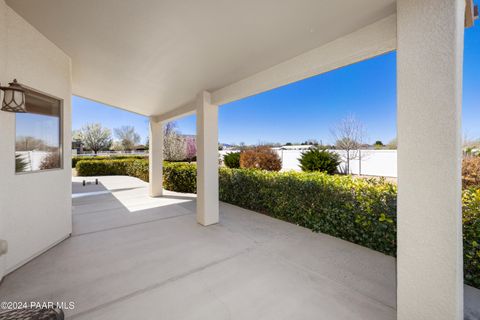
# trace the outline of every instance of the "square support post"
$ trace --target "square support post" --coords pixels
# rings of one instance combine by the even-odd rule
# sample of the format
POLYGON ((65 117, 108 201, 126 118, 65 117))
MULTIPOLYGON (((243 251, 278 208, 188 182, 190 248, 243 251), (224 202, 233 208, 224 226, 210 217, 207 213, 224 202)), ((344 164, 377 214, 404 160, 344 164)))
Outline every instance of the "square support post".
POLYGON ((465 0, 397 0, 397 42, 398 154, 398 239, 397 262, 397 320, 432 319, 463 320, 463 273, 461 199, 461 109, 465 0))
POLYGON ((197 222, 205 226, 211 225, 219 222, 219 207, 218 174, 218 106, 211 104, 210 92, 203 92, 198 95, 196 102, 197 128, 197 222))
POLYGON ((163 196, 163 127, 161 122, 156 122, 151 116, 150 120, 149 141, 149 195, 153 197, 163 196))

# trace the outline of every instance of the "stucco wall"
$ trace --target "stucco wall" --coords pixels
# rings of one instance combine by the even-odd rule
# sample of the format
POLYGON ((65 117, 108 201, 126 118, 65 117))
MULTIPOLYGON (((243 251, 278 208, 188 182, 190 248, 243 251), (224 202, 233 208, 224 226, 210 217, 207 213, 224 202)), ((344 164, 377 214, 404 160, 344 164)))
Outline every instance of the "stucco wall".
POLYGON ((0 111, 0 239, 8 240, 9 250, 6 256, 0 257, 0 277, 18 267, 45 250, 67 237, 71 232, 71 173, 70 169, 71 113, 71 62, 68 56, 19 16, 5 4, 4 0, 0 0, 0 81, 3 85, 15 78, 21 83, 41 92, 63 99, 63 144, 64 150, 63 169, 34 173, 16 175, 14 164, 15 114, 0 111))

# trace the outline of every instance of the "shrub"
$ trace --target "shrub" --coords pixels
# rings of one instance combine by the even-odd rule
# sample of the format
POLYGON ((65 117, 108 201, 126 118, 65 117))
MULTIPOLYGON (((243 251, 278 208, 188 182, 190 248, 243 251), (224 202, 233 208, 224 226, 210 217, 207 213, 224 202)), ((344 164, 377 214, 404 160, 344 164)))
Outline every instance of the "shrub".
POLYGON ((150 181, 149 180, 149 161, 145 159, 137 159, 139 160, 134 160, 129 163, 126 168, 127 172, 125 174, 131 176, 136 177, 146 182, 150 181))
POLYGON ((329 174, 333 174, 337 172, 337 168, 340 164, 340 159, 338 154, 330 152, 325 149, 312 148, 307 151, 301 153, 301 158, 297 159, 299 160, 302 171, 318 171, 325 172, 329 174))
POLYGON ((463 191, 463 236, 464 258, 464 275, 466 283, 480 289, 480 189, 470 188, 463 191))
POLYGON ((163 185, 165 189, 178 192, 191 193, 196 193, 196 176, 197 172, 195 164, 185 163, 176 163, 169 163, 164 165, 163 172, 163 185))
POLYGON ((229 168, 240 168, 240 152, 235 152, 231 153, 225 154, 223 159, 224 161, 225 166, 226 166, 229 168))
POLYGON ((275 151, 268 147, 260 146, 252 149, 248 149, 241 152, 240 157, 240 168, 246 168, 259 169, 271 171, 280 171, 282 167, 282 162, 278 155, 275 151))
POLYGON ((463 159, 462 164, 462 184, 463 188, 466 188, 474 186, 480 186, 480 157, 476 156, 468 156, 463 159))
POLYGON ((121 160, 86 160, 78 161, 76 165, 76 169, 78 176, 90 176, 113 175, 127 175, 127 168, 135 159, 123 159, 121 160))
POLYGON ((112 160, 133 159, 148 159, 148 155, 113 155, 109 156, 73 156, 72 159, 72 168, 76 167, 77 162, 81 161, 90 160, 112 160))

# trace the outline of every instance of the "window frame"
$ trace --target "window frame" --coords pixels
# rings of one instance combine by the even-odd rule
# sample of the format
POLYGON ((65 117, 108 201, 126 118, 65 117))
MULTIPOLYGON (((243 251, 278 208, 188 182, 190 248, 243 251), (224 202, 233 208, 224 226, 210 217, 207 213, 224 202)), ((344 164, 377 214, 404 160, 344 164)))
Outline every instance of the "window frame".
MULTIPOLYGON (((40 170, 34 170, 17 172, 15 169, 15 161, 16 147, 14 147, 14 154, 13 158, 14 166, 14 171, 15 175, 19 175, 32 174, 45 172, 59 171, 64 169, 64 154, 65 156, 64 147, 64 100, 58 97, 30 87, 25 85, 21 84, 25 90, 25 94, 32 93, 36 95, 44 96, 48 98, 53 99, 59 102, 59 144, 60 162, 60 166, 57 168, 46 169, 40 170)), ((17 115, 15 112, 14 121, 14 146, 16 146, 17 132, 17 115)))

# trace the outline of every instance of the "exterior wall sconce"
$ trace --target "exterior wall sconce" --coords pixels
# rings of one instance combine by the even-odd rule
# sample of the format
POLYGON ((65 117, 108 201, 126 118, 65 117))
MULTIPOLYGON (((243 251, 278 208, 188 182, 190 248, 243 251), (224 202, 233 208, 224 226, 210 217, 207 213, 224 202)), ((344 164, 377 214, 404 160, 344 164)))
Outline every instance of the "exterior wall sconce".
POLYGON ((1 87, 0 85, 0 90, 4 91, 4 95, 2 103, 2 111, 18 113, 26 113, 25 96, 25 89, 18 83, 16 79, 15 79, 10 83, 8 87, 1 87))

